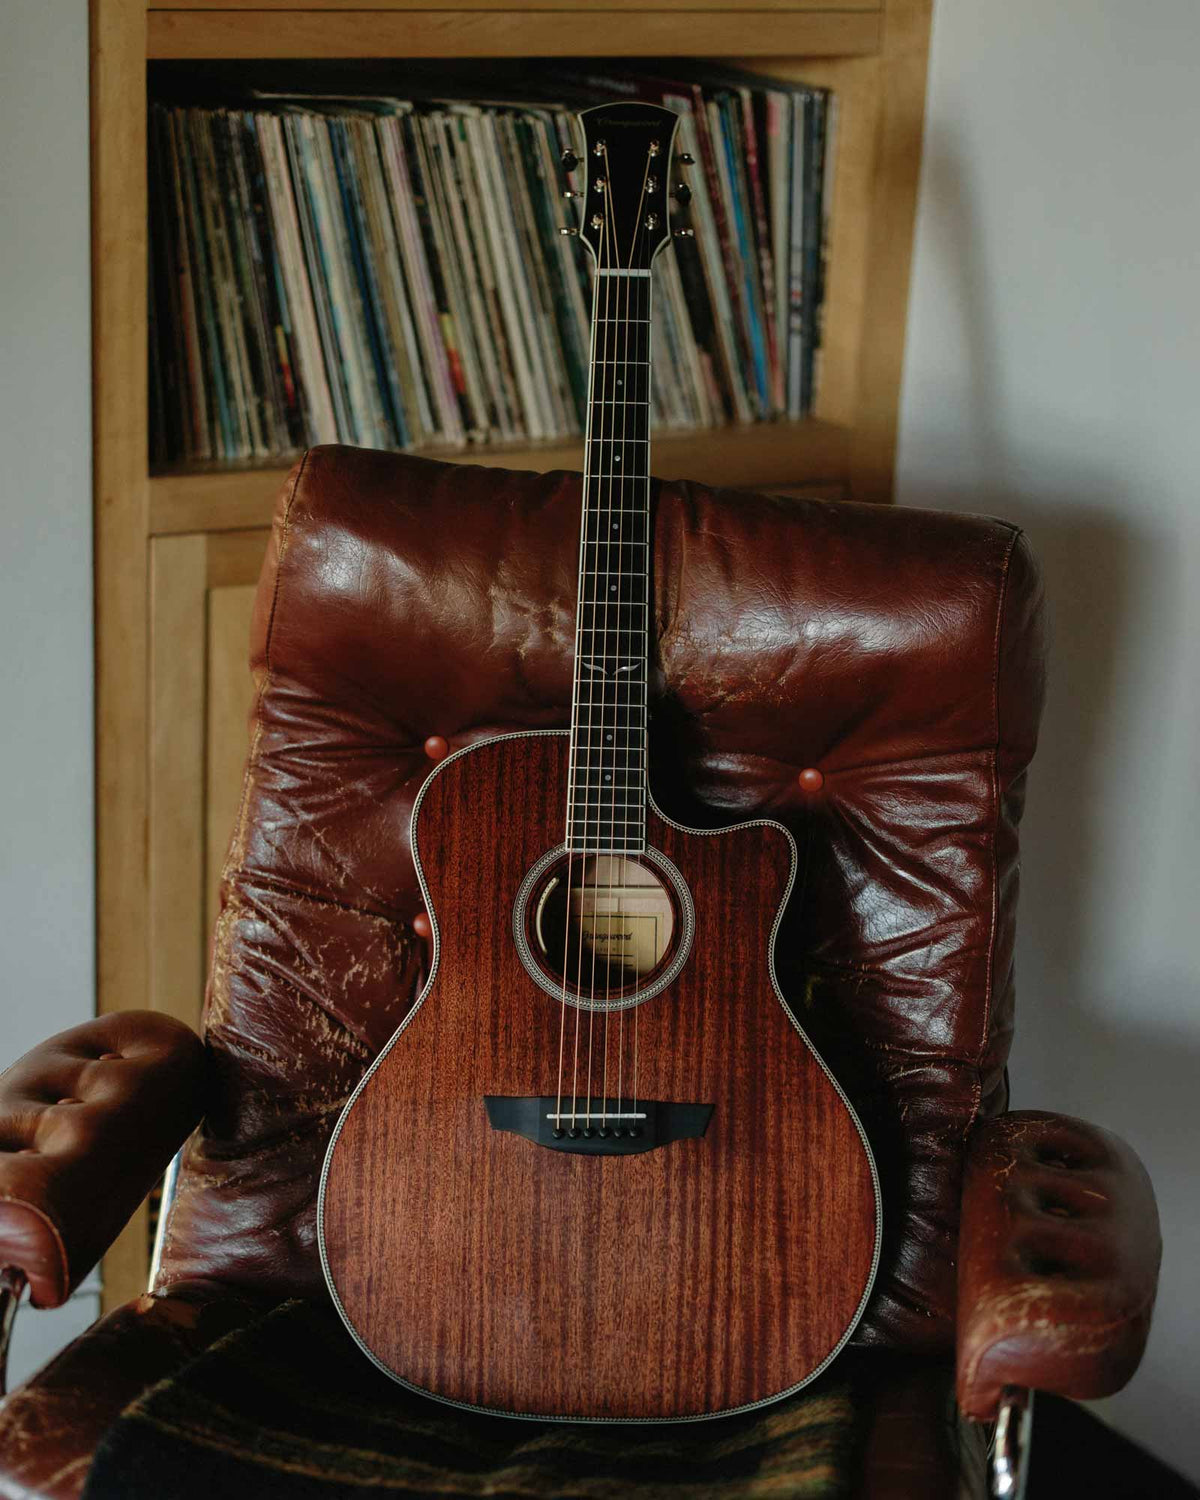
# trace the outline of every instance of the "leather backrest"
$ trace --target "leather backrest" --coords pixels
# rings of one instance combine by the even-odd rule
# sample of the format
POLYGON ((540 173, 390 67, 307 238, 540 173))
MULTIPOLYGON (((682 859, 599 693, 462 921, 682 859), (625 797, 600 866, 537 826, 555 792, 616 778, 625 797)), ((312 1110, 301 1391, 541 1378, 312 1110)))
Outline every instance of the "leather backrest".
MULTIPOLYGON (((781 982, 801 1021, 856 1103, 877 1154, 884 1190, 885 1243, 876 1291, 857 1338, 914 1348, 944 1347, 953 1334, 955 1238, 965 1140, 977 1116, 1004 1108, 1012 1016, 1018 818, 1043 695, 1042 609, 1038 571, 1021 533, 1003 522, 938 512, 791 500, 672 482, 655 490, 654 609, 658 656, 652 690, 653 781, 658 802, 679 821, 711 824, 763 813, 783 820, 800 839, 802 874, 777 957, 781 982)), ((579 477, 441 464, 406 456, 329 447, 311 450, 287 482, 260 584, 251 652, 257 688, 244 793, 223 882, 205 1021, 215 1080, 206 1125, 190 1146, 168 1229, 160 1286, 202 1276, 279 1295, 323 1291, 315 1238, 315 1200, 322 1153, 340 1105, 412 1003, 427 957, 411 923, 422 907, 407 842, 412 801, 430 766, 422 742, 442 734, 453 748, 507 729, 566 725, 569 715, 580 502, 579 477)))

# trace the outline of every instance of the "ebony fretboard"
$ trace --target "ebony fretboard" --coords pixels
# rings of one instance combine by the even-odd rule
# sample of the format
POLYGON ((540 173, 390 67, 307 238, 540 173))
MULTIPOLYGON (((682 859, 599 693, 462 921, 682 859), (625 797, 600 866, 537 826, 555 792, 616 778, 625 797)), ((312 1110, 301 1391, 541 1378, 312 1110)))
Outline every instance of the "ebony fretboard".
POLYGON ((596 280, 584 487, 571 745, 571 783, 568 813, 568 847, 581 851, 639 851, 644 848, 646 791, 646 695, 648 664, 649 557, 649 483, 650 273, 598 272, 596 280))

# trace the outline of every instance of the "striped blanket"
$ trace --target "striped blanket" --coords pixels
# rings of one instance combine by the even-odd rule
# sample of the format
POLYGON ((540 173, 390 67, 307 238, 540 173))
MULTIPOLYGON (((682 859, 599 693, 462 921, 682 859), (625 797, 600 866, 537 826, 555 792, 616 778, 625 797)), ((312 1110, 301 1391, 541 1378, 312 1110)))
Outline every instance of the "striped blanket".
POLYGON ((367 1490, 382 1497, 489 1497, 494 1500, 833 1500, 849 1493, 858 1434, 855 1416, 858 1361, 850 1354, 797 1396, 750 1414, 709 1422, 639 1427, 527 1422, 477 1416, 409 1393, 381 1376, 354 1346, 330 1307, 292 1300, 235 1332, 131 1403, 106 1435, 89 1474, 84 1500, 359 1500, 367 1490))

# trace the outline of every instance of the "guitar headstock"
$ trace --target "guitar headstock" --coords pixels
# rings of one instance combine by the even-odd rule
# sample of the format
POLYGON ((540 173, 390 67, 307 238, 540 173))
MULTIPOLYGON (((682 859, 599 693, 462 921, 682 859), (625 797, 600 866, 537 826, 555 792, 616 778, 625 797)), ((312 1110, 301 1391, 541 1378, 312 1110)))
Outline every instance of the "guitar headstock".
POLYGON ((654 258, 672 234, 670 201, 673 146, 679 116, 664 107, 640 102, 624 102, 601 105, 582 111, 579 117, 583 131, 586 185, 579 195, 583 218, 578 233, 592 251, 598 271, 649 271, 654 258))

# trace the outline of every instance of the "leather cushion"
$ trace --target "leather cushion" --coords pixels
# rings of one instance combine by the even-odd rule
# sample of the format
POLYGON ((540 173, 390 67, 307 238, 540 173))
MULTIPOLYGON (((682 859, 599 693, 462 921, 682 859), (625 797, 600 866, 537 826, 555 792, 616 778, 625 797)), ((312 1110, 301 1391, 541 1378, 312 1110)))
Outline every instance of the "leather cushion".
POLYGON ((215 1299, 199 1288, 180 1288, 180 1294, 167 1297, 142 1296, 106 1315, 59 1353, 49 1365, 0 1403, 0 1500, 76 1500, 83 1490, 96 1446, 126 1405, 218 1339, 253 1317, 258 1307, 225 1295, 215 1299))
POLYGON ((104 1253, 151 1188, 202 1113, 205 1056, 197 1036, 181 1022, 157 1012, 129 1011, 102 1015, 51 1037, 23 1056, 0 1076, 0 1266, 21 1268, 28 1280, 34 1305, 41 1307, 59 1306, 104 1253))
MULTIPOLYGON (((676 482, 655 487, 652 772, 658 802, 680 821, 711 824, 761 813, 782 819, 802 841, 802 873, 779 949, 780 980, 810 1034, 853 1097, 876 1149, 884 1186, 885 1242, 878 1286, 857 1338, 919 1350, 953 1343, 955 1245, 964 1143, 977 1116, 1003 1108, 1013 1005, 1012 962, 1019 815, 1041 707, 1044 653, 1039 572, 1021 533, 1005 523, 938 512, 773 498, 676 482), (799 784, 803 768, 823 773, 819 790, 799 784)), ((421 905, 407 842, 412 799, 430 766, 422 745, 434 733, 456 747, 504 730, 566 725, 569 716, 580 502, 579 476, 525 474, 333 447, 311 450, 286 485, 258 593, 251 657, 259 686, 244 794, 225 872, 205 1022, 216 1078, 206 1127, 189 1152, 169 1226, 161 1283, 204 1276, 282 1296, 320 1289, 314 1206, 321 1156, 339 1106, 413 1000, 427 956, 411 924, 421 905)))
POLYGON ((1162 1251, 1158 1215, 1150 1180, 1133 1150, 1116 1135, 1074 1117, 1025 1110, 981 1123, 973 1134, 966 1171, 959 1275, 958 1398, 964 1413, 979 1420, 993 1418, 1004 1385, 1026 1386, 1084 1400, 1107 1396, 1122 1388, 1136 1369, 1147 1341, 1162 1251))

